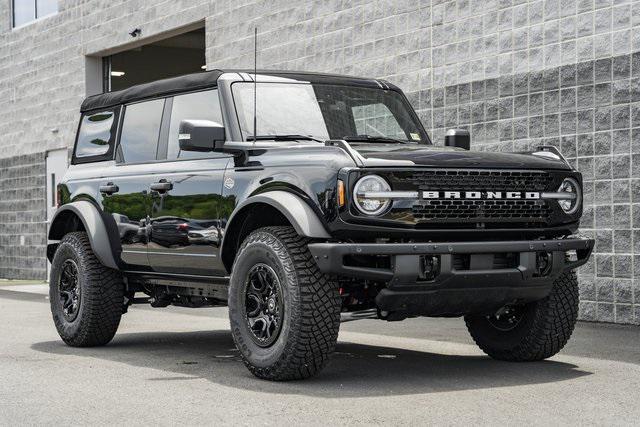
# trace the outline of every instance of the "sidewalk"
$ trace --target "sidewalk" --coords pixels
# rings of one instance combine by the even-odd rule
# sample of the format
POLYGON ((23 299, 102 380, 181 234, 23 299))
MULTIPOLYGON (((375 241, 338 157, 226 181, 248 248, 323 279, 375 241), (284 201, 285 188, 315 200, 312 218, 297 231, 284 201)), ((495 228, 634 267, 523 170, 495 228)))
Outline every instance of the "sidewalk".
POLYGON ((49 289, 48 283, 41 281, 15 280, 6 280, 2 279, 0 282, 0 290, 5 290, 15 292, 35 294, 44 295, 48 297, 49 289))
POLYGON ((0 287, 6 286, 19 285, 43 284, 45 284, 49 283, 47 281, 37 280, 27 280, 5 279, 1 279, 0 277, 0 287))

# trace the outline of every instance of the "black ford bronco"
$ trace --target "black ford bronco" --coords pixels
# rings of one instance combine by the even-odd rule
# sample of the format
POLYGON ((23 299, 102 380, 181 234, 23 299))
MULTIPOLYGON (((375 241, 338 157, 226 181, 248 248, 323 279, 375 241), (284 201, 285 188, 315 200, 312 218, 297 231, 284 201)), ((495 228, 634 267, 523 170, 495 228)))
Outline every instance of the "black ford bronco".
POLYGON ((49 229, 47 255, 51 262, 50 299, 54 322, 63 341, 72 346, 97 346, 109 343, 129 305, 205 307, 228 305, 233 338, 248 369, 262 379, 284 380, 308 377, 320 371, 335 347, 341 318, 375 318, 392 321, 418 316, 463 316, 474 341, 493 359, 533 362, 556 354, 570 338, 578 313, 578 286, 573 269, 587 262, 594 240, 575 237, 582 211, 582 179, 555 147, 545 147, 530 153, 497 153, 468 151, 468 134, 453 130, 443 145, 433 145, 408 100, 396 86, 382 80, 292 72, 211 71, 146 84, 89 97, 84 101, 70 169, 57 189, 59 207, 49 229))

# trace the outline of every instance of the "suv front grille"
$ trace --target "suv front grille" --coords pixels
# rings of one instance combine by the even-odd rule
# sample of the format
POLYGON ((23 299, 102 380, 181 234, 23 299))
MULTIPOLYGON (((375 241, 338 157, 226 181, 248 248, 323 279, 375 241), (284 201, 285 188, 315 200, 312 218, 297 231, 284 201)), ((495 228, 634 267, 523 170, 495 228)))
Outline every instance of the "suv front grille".
POLYGON ((546 172, 538 171, 487 171, 465 170, 427 170, 425 171, 414 171, 406 173, 394 173, 392 179, 400 183, 409 184, 421 190, 440 190, 463 191, 479 190, 500 191, 543 191, 548 189, 554 178, 546 172))
POLYGON ((413 215, 418 220, 430 220, 440 222, 453 222, 457 220, 472 220, 476 222, 502 222, 506 221, 525 222, 546 222, 551 212, 545 201, 537 200, 426 200, 412 206, 413 215))
MULTIPOLYGON (((416 200, 410 208, 417 227, 427 227, 431 224, 449 224, 458 228, 475 227, 482 222, 486 228, 498 227, 506 223, 526 227, 537 227, 551 222, 553 211, 546 200, 506 199, 444 199, 432 200, 416 200)), ((393 189, 429 191, 496 191, 541 192, 554 190, 554 178, 550 173, 543 171, 481 170, 414 170, 394 172, 389 176, 393 189)))

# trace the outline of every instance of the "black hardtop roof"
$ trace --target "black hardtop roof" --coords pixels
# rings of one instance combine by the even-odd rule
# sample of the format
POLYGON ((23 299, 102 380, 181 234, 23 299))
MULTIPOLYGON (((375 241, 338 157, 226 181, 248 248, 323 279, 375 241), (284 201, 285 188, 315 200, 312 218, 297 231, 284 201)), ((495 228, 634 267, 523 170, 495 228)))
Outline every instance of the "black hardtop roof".
MULTIPOLYGON (((216 87, 218 79, 221 75, 228 72, 253 74, 253 70, 213 70, 203 72, 174 77, 137 85, 118 91, 104 93, 86 97, 81 106, 81 112, 90 111, 161 96, 168 96, 184 92, 216 87)), ((298 71, 258 70, 258 74, 281 77, 314 83, 337 84, 381 88, 387 87, 395 89, 390 83, 374 79, 332 74, 327 74, 298 71)))

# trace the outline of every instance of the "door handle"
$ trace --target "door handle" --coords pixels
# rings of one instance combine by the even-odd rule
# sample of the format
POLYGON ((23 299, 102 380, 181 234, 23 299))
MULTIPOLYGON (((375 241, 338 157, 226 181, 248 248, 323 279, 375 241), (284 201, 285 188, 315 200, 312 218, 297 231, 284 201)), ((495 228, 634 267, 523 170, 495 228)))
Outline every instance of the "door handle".
POLYGON ((110 195, 115 193, 119 191, 119 187, 111 182, 108 183, 104 185, 99 185, 99 191, 104 194, 110 195))
POLYGON ((150 185, 150 189, 157 192, 162 193, 169 191, 173 189, 173 184, 170 182, 165 180, 161 180, 160 182, 154 183, 150 185))

